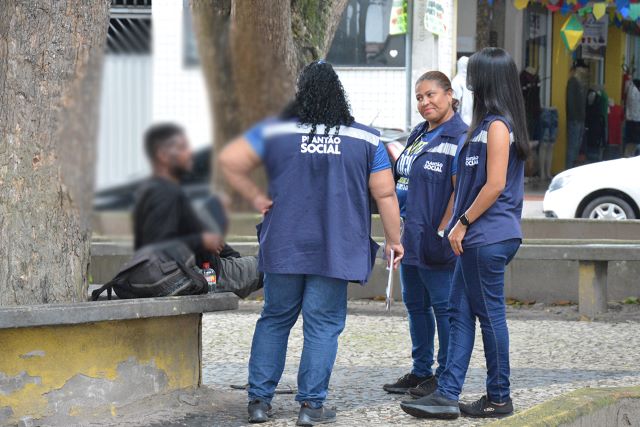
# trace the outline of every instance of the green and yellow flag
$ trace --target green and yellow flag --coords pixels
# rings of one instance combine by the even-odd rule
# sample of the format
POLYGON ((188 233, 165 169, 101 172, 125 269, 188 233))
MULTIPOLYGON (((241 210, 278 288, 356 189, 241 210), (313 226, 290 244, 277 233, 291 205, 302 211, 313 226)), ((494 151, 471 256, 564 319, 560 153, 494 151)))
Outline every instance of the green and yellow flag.
POLYGON ((575 15, 571 15, 567 20, 562 27, 560 31, 562 40, 564 41, 566 47, 571 51, 575 50, 579 44, 582 38, 584 32, 584 28, 579 19, 575 15))

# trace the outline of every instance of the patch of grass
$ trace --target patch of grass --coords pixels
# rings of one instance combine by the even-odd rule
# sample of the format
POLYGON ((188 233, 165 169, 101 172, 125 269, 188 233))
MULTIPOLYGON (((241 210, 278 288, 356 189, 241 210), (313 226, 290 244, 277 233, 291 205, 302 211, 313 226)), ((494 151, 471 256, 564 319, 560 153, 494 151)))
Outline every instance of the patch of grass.
POLYGON ((623 300, 623 304, 640 304, 640 297, 627 297, 627 298, 623 300))

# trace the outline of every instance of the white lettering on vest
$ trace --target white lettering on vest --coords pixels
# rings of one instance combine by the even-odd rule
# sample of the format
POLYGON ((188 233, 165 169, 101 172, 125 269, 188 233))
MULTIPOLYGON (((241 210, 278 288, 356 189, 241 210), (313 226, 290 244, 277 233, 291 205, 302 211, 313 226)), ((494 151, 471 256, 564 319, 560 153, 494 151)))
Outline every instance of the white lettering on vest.
POLYGON ((442 173, 443 166, 443 162, 431 161, 426 161, 425 166, 424 164, 424 169, 429 170, 440 173, 442 173))
POLYGON ((479 161, 479 156, 469 156, 471 157, 466 157, 465 165, 468 167, 470 167, 478 165, 479 161))
POLYGON ((301 136, 301 153, 309 153, 330 154, 339 155, 341 154, 339 145, 341 141, 340 137, 334 136, 315 136, 309 140, 310 139, 308 135, 301 136))

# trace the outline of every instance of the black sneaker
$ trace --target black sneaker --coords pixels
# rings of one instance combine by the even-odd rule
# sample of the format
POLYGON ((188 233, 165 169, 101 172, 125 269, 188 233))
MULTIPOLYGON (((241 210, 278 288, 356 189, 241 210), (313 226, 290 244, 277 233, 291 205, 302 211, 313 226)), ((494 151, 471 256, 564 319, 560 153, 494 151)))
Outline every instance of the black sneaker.
POLYGON ((327 424, 336 422, 336 412, 324 407, 316 408, 312 408, 305 402, 301 406, 296 426, 313 426, 321 424, 327 424))
POLYGON ((438 385, 437 377, 432 376, 418 385, 417 387, 411 388, 408 391, 409 395, 415 398, 418 398, 426 396, 432 393, 437 389, 438 385))
POLYGON ((476 418, 497 418, 509 416, 513 413, 513 406, 511 398, 503 405, 496 405, 490 402, 487 398, 487 396, 483 396, 478 400, 470 404, 460 403, 460 409, 464 416, 476 418))
POLYGON ((458 418, 460 415, 460 410, 457 401, 448 399, 435 392, 429 395, 416 400, 401 402, 401 409, 408 414, 418 418, 432 418, 452 420, 458 418))
POLYGON ((409 373, 399 378, 395 383, 391 384, 387 384, 383 385, 383 389, 389 393, 402 394, 407 393, 410 388, 416 387, 421 383, 430 377, 419 377, 411 373, 409 373))
POLYGON ((272 409, 271 405, 264 402, 258 399, 255 399, 248 404, 249 423, 262 423, 267 422, 272 415, 271 411, 272 409))

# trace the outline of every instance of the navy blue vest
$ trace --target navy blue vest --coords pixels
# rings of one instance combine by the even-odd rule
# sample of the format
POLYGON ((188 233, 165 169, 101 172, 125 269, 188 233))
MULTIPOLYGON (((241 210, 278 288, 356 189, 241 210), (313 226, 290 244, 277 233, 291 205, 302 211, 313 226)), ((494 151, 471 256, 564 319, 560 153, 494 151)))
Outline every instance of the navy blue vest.
MULTIPOLYGON (((441 269, 452 268, 455 264, 455 256, 447 239, 438 236, 437 229, 445 213, 448 202, 454 190, 452 182, 452 169, 458 141, 467 131, 468 127, 457 113, 452 118, 440 126, 440 133, 424 147, 413 162, 410 173, 404 222, 404 232, 402 241, 405 251, 402 263, 430 269, 441 269)), ((418 141, 428 126, 426 122, 415 129, 423 129, 413 134, 407 147, 418 141)))
POLYGON ((269 181, 269 194, 273 201, 273 206, 257 229, 260 244, 259 269, 267 273, 294 274, 310 274, 358 282, 367 282, 379 246, 370 238, 371 220, 368 181, 377 146, 380 142, 378 131, 358 123, 340 127, 339 135, 335 137, 335 129, 331 129, 328 136, 324 136, 324 126, 318 126, 314 136, 310 136, 310 126, 300 126, 294 121, 277 121, 264 128, 265 150, 263 158, 269 181))
POLYGON ((457 169, 457 183, 454 212, 454 217, 451 224, 451 228, 459 216, 466 212, 477 197, 480 191, 487 181, 487 138, 490 125, 497 120, 503 121, 510 131, 510 145, 506 184, 505 188, 493 205, 468 228, 463 243, 463 247, 470 248, 492 244, 515 238, 522 239, 522 235, 520 223, 524 194, 524 161, 518 158, 511 127, 505 118, 497 115, 488 115, 477 129, 473 131, 470 141, 463 147, 459 155, 457 169))

